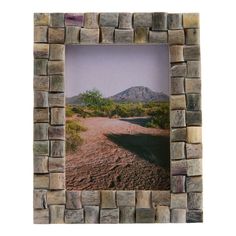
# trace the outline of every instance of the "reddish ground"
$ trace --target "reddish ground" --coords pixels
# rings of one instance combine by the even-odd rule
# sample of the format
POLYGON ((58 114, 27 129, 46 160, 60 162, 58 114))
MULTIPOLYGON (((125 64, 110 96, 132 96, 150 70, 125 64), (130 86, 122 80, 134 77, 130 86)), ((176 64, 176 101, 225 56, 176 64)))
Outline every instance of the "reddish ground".
POLYGON ((97 117, 95 118, 74 118, 80 120, 82 125, 87 127, 87 131, 80 133, 83 139, 83 143, 79 148, 77 152, 66 156, 66 188, 69 190, 81 190, 85 189, 98 190, 106 189, 127 190, 133 190, 137 189, 142 190, 166 190, 170 188, 169 167, 169 131, 153 128, 147 128, 142 126, 146 118, 113 119, 97 117))

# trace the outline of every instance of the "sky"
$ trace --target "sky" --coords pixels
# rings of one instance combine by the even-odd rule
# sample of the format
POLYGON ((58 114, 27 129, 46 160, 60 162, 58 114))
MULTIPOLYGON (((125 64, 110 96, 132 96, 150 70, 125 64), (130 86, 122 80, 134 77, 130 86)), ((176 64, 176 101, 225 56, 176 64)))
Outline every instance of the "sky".
POLYGON ((116 94, 128 88, 135 86, 145 86, 157 92, 163 92, 169 96, 169 62, 168 45, 90 45, 70 45, 66 46, 65 69, 65 73, 66 97, 71 97, 77 95, 82 92, 96 88, 102 93, 105 98, 116 94))

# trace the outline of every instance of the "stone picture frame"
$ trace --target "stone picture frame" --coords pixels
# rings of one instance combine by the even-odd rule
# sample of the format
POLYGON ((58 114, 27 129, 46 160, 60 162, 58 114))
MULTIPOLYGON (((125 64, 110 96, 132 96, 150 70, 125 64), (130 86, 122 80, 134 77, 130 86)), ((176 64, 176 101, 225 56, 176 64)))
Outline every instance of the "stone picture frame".
POLYGON ((154 13, 34 13, 34 20, 34 223, 38 224, 59 223, 182 223, 203 222, 202 201, 202 147, 201 130, 202 132, 200 61, 199 28, 199 13, 169 13, 157 12, 154 13), (170 191, 146 191, 142 190, 120 191, 107 190, 97 191, 66 191, 65 186, 65 110, 64 77, 65 44, 169 44, 171 88, 170 103, 170 120, 171 134, 170 151, 171 187, 170 191))

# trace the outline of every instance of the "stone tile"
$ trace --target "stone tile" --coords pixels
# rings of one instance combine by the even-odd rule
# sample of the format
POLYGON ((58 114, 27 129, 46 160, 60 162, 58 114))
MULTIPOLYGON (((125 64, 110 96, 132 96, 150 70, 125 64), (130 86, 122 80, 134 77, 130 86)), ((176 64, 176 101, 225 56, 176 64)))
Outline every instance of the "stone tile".
POLYGON ((167 43, 168 39, 168 37, 167 32, 150 31, 149 31, 149 43, 167 43))
POLYGON ((171 110, 180 109, 186 109, 186 102, 185 95, 174 95, 170 96, 170 106, 171 110))
POLYGON ((49 44, 35 43, 34 44, 34 58, 48 58, 49 56, 49 44))
POLYGON ((199 14, 197 13, 186 13, 184 14, 183 15, 183 24, 184 28, 199 28, 199 14))
POLYGON ((167 30, 167 15, 169 14, 162 12, 158 12, 160 13, 153 13, 152 22, 152 30, 167 30))
POLYGON ((34 126, 34 140, 47 140, 48 138, 48 124, 44 123, 35 123, 34 126))
POLYGON ((200 77, 201 73, 201 68, 200 61, 188 61, 187 64, 187 77, 200 77))
POLYGON ((176 194, 171 194, 171 209, 186 209, 187 207, 187 193, 180 193, 176 194))
POLYGON ((183 50, 183 46, 179 45, 173 45, 175 46, 170 46, 170 62, 182 62, 184 61, 183 50))
POLYGON ((84 28, 91 29, 98 29, 99 27, 98 21, 99 15, 98 13, 84 13, 84 28))
POLYGON ((184 60, 187 61, 196 61, 200 60, 200 46, 198 45, 192 45, 190 46, 185 46, 184 49, 184 60))
POLYGON ((37 26, 44 26, 49 24, 49 14, 47 13, 34 13, 34 25, 37 26))
POLYGON ((156 213, 156 222, 159 223, 170 223, 170 210, 168 206, 157 206, 156 213))
POLYGON ((172 142, 170 145, 170 149, 171 159, 174 160, 181 159, 185 159, 185 142, 172 142))
POLYGON ((186 160, 181 160, 177 161, 171 161, 171 174, 172 176, 177 175, 186 175, 187 173, 187 168, 188 168, 186 160))
POLYGON ((119 28, 122 29, 131 29, 132 27, 132 13, 119 13, 119 28))
POLYGON ((51 75, 63 75, 64 73, 64 61, 49 61, 48 64, 48 74, 51 75))
POLYGON ((64 60, 65 58, 65 46, 61 44, 50 44, 50 55, 49 59, 52 60, 64 60))
POLYGON ((200 127, 189 126, 191 127, 187 127, 187 142, 190 143, 201 143, 202 141, 202 128, 200 127))
POLYGON ((62 189, 62 191, 65 187, 65 174, 63 173, 50 173, 49 175, 50 179, 49 184, 49 188, 52 190, 58 190, 62 189))
POLYGON ((102 27, 118 27, 118 23, 119 13, 100 13, 99 21, 99 25, 102 27))
POLYGON ((146 43, 148 42, 149 30, 148 28, 144 27, 139 27, 135 28, 135 43, 146 43))
POLYGON ((174 13, 172 14, 168 14, 167 19, 168 30, 169 29, 182 29, 182 14, 174 13))
POLYGON ((154 190, 156 191, 152 191, 152 203, 153 207, 157 207, 158 205, 163 206, 170 206, 170 191, 164 191, 154 190))
POLYGON ((185 30, 186 44, 189 45, 194 45, 198 44, 196 45, 200 44, 200 30, 198 29, 187 29, 185 30))
POLYGON ((186 209, 172 209, 171 212, 171 223, 186 223, 186 209))
POLYGON ((47 197, 46 199, 47 190, 34 190, 33 202, 34 208, 35 209, 46 209, 47 207, 47 197))
POLYGON ((186 188, 187 192, 201 192, 203 191, 202 184, 202 177, 187 177, 186 180, 186 188))
POLYGON ((49 89, 49 77, 47 76, 34 76, 34 90, 43 91, 48 91, 49 89))
POLYGON ((37 189, 48 189, 49 187, 49 176, 48 174, 45 174, 41 175, 34 175, 34 188, 37 189))
POLYGON ((199 94, 186 94, 187 100, 187 110, 190 111, 197 111, 201 110, 201 95, 199 94))
POLYGON ((51 141, 50 143, 51 147, 50 152, 51 150, 50 156, 53 157, 61 157, 65 156, 65 141, 51 141))
POLYGON ((117 205, 120 206, 135 206, 135 191, 117 191, 117 205))
POLYGON ((60 191, 56 190, 58 191, 47 191, 47 201, 48 205, 56 205, 65 204, 66 202, 65 190, 58 190, 60 191))
POLYGON ((82 202, 83 206, 88 206, 99 205, 100 203, 100 191, 82 191, 82 202))
POLYGON ((112 224, 119 223, 119 208, 115 208, 117 209, 101 209, 100 212, 100 223, 104 224, 105 223, 112 224))
POLYGON ((177 176, 172 176, 171 179, 171 191, 174 193, 181 193, 185 192, 185 181, 186 177, 181 175, 177 176))
POLYGON ((64 158, 58 158, 52 157, 54 158, 49 158, 49 164, 48 162, 49 167, 48 167, 50 172, 64 172, 65 168, 65 162, 64 158))
POLYGON ((95 223, 99 223, 99 206, 86 206, 84 207, 85 215, 85 223, 90 223, 94 224, 95 223))
POLYGON ((186 146, 186 152, 187 158, 201 158, 202 156, 202 144, 191 144, 187 143, 186 146))
POLYGON ((34 141, 34 154, 35 156, 40 155, 49 155, 49 142, 47 141, 34 141))
POLYGON ((35 156, 34 159, 34 173, 48 173, 48 156, 35 156))
POLYGON ((107 190, 103 190, 102 192, 101 190, 101 208, 116 208, 116 191, 107 190))
POLYGON ((154 223, 155 221, 155 210, 152 208, 137 208, 136 211, 136 223, 154 223))
POLYGON ((187 223, 199 223, 203 222, 203 212, 200 210, 191 210, 189 211, 188 211, 186 216, 187 218, 187 223))
POLYGON ((84 209, 75 210, 71 210, 67 209, 65 211, 65 223, 71 224, 80 223, 84 223, 84 209))
POLYGON ((181 45, 185 44, 185 35, 183 30, 168 30, 168 43, 171 45, 181 45))
POLYGON ((51 108, 51 124, 54 125, 64 125, 65 123, 65 108, 51 108))
POLYGON ((133 16, 133 26, 134 28, 139 27, 152 27, 152 13, 134 13, 133 16))
POLYGON ((98 44, 99 42, 99 29, 89 29, 81 28, 80 33, 80 43, 83 44, 98 44))
POLYGON ((53 27, 64 27, 64 13, 51 13, 50 16, 50 26, 53 27))
POLYGON ((50 82, 50 91, 53 92, 64 92, 64 76, 60 75, 52 75, 49 80, 50 82))
POLYGON ((171 130, 171 134, 170 138, 171 136, 171 141, 173 142, 186 141, 186 128, 176 128, 171 130))
POLYGON ((49 122, 49 112, 48 108, 44 108, 40 109, 41 108, 35 108, 34 111, 34 122, 49 122))
POLYGON ((46 43, 48 40, 48 27, 46 26, 38 26, 34 27, 34 42, 41 43, 46 43))
POLYGON ((48 92, 42 91, 34 91, 34 107, 38 107, 43 108, 48 107, 48 92))
POLYGON ((64 107, 65 105, 65 98, 64 93, 49 93, 48 100, 49 106, 52 107, 64 107))
POLYGON ((134 37, 134 33, 133 29, 127 30, 119 29, 115 29, 115 43, 120 44, 128 44, 133 43, 134 37))
POLYGON ((65 25, 68 26, 74 26, 83 27, 84 21, 84 14, 82 13, 67 13, 64 15, 65 19, 65 25))
POLYGON ((34 224, 49 224, 49 209, 41 209, 39 210, 34 210, 34 224))
POLYGON ((151 191, 147 190, 140 190, 136 191, 136 208, 150 208, 152 207, 151 200, 151 191))
POLYGON ((50 211, 50 223, 53 224, 62 224, 64 223, 64 219, 65 207, 64 205, 50 205, 49 209, 50 211))
POLYGON ((51 26, 48 30, 48 39, 49 43, 55 43, 55 44, 59 43, 64 44, 65 38, 65 32, 64 28, 51 28, 51 26))
POLYGON ((186 78, 185 81, 185 89, 186 93, 201 93, 201 79, 192 79, 186 78))
POLYGON ((64 140, 65 138, 65 126, 50 126, 48 129, 48 136, 49 140, 64 140))
POLYGON ((174 110, 170 111, 170 126, 173 127, 184 127, 186 126, 185 115, 185 110, 174 110))
POLYGON ((183 94, 185 93, 184 84, 184 77, 172 77, 171 80, 171 94, 174 95, 183 94))
POLYGON ((135 207, 121 207, 119 208, 120 210, 120 223, 135 223, 135 207))
POLYGON ((108 44, 113 44, 114 35, 115 29, 114 27, 101 27, 101 43, 108 44))
POLYGON ((80 33, 80 29, 81 29, 80 27, 72 26, 67 26, 66 29, 66 34, 65 43, 68 44, 77 44, 79 43, 80 33))
POLYGON ((46 59, 35 59, 34 62, 34 75, 47 75, 47 70, 48 60, 46 59))
POLYGON ((198 209, 202 209, 202 193, 195 193, 191 192, 193 193, 188 193, 188 209, 194 210, 195 208, 195 210, 198 209))
POLYGON ((187 111, 186 114, 186 121, 187 125, 196 125, 200 126, 202 123, 202 116, 201 111, 187 111))
POLYGON ((181 77, 185 77, 187 72, 187 67, 185 63, 181 63, 179 64, 173 64, 175 65, 171 66, 171 71, 170 69, 171 76, 175 77, 174 76, 178 77, 176 76, 181 77))
POLYGON ((81 191, 68 191, 67 189, 66 194, 66 208, 69 209, 78 209, 82 208, 81 195, 81 191))
POLYGON ((197 176, 202 175, 202 159, 191 159, 187 160, 187 176, 197 176))

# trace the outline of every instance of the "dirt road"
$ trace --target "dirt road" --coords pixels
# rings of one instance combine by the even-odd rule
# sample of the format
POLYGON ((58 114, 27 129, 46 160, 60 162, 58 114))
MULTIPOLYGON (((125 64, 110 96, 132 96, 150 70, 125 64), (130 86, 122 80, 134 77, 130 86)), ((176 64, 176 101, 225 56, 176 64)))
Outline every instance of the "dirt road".
POLYGON ((139 189, 140 190, 165 190, 169 189, 170 182, 169 177, 169 131, 153 128, 147 128, 142 126, 147 118, 112 119, 108 118, 97 117, 95 118, 78 118, 83 126, 87 127, 87 131, 80 133, 84 141, 76 153, 67 155, 66 160, 66 188, 69 190, 81 190, 85 189, 98 190, 104 189, 129 190, 139 189))

